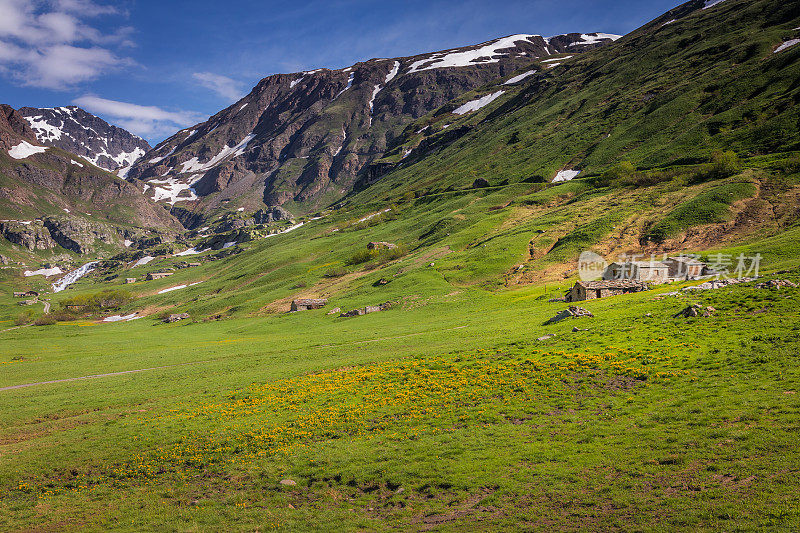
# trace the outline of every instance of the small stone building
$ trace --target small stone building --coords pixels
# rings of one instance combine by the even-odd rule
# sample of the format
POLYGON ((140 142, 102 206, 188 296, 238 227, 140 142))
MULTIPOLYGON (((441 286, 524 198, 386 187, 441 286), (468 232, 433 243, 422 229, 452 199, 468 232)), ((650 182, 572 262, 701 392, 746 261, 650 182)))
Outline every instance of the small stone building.
POLYGON ((574 302, 606 297, 643 291, 649 288, 643 281, 625 279, 617 280, 602 280, 585 282, 579 281, 568 291, 565 298, 567 302, 574 302))
POLYGON ((668 264, 669 272, 669 277, 673 279, 696 279, 702 276, 705 267, 704 263, 692 257, 686 256, 668 257, 663 263, 668 264))
POLYGON ((135 278, 126 278, 125 283, 127 284, 131 284, 136 282, 138 280, 135 278))
POLYGON ((606 269, 603 275, 603 280, 632 280, 653 283, 667 283, 670 278, 669 272, 670 268, 667 263, 658 261, 642 261, 640 262, 611 263, 606 269))
POLYGON ((164 279, 174 274, 171 272, 154 272, 152 273, 148 273, 146 276, 146 280, 153 280, 164 279))
POLYGON ((327 299, 297 299, 292 301, 291 306, 291 310, 292 312, 316 309, 319 309, 327 305, 328 301, 327 299))

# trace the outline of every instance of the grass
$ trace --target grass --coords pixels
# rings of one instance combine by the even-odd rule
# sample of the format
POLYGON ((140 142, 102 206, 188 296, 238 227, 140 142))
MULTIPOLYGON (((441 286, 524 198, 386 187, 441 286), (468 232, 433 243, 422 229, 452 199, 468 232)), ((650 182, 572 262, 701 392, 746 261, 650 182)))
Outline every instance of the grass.
POLYGON ((541 304, 541 287, 493 295, 476 289, 350 320, 325 317, 323 310, 269 319, 245 319, 190 325, 155 325, 142 321, 112 325, 61 325, 39 330, 39 349, 32 351, 26 330, 6 334, 3 385, 127 369, 179 365, 129 375, 4 391, 0 513, 5 530, 43 523, 73 528, 155 529, 167 521, 177 528, 314 530, 334 527, 340 530, 436 527, 443 530, 539 528, 641 529, 657 522, 673 529, 795 528, 798 524, 794 437, 798 410, 795 344, 797 289, 757 290, 749 286, 701 294, 689 299, 719 309, 711 319, 672 319, 683 299, 655 299, 652 292, 586 303, 597 318, 548 326, 539 325, 561 307, 541 304), (558 334, 546 342, 535 340, 544 333, 558 334), (572 334, 572 325, 590 329, 572 334), (712 346, 705 340, 719 331, 712 346))
POLYGON ((729 220, 730 206, 735 202, 742 199, 752 197, 757 190, 752 182, 737 182, 733 181, 719 185, 701 193, 691 200, 684 202, 651 227, 645 236, 646 241, 661 242, 675 236, 681 232, 694 226, 725 222, 729 220))

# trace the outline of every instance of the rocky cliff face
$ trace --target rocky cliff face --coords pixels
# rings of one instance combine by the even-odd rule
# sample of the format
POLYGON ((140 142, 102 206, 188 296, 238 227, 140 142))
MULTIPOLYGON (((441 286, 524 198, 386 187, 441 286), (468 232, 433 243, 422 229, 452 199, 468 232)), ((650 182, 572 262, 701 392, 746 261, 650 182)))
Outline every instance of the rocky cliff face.
POLYGON ((26 107, 20 108, 19 112, 29 124, 39 142, 46 146, 54 146, 82 157, 100 167, 110 171, 121 170, 123 175, 126 169, 152 147, 145 140, 121 128, 114 126, 76 106, 52 108, 38 108, 26 107))
POLYGON ((128 179, 144 181, 143 190, 157 201, 181 205, 181 212, 208 213, 215 209, 240 206, 253 211, 264 207, 283 206, 294 212, 307 211, 331 203, 349 192, 364 167, 381 156, 409 123, 464 93, 521 69, 541 58, 560 53, 577 53, 608 43, 618 36, 574 33, 546 39, 536 35, 515 35, 472 46, 411 57, 369 60, 341 70, 321 69, 291 74, 278 74, 262 79, 246 97, 205 122, 177 133, 148 152, 128 173, 128 179))
POLYGON ((0 213, 4 214, 0 226, 0 235, 12 243, 30 251, 48 250, 58 245, 79 253, 88 253, 94 250, 96 241, 121 247, 126 240, 143 239, 154 234, 170 235, 182 230, 180 223, 163 208, 142 195, 138 187, 91 164, 82 158, 56 147, 41 146, 26 118, 9 106, 0 104, 0 213))

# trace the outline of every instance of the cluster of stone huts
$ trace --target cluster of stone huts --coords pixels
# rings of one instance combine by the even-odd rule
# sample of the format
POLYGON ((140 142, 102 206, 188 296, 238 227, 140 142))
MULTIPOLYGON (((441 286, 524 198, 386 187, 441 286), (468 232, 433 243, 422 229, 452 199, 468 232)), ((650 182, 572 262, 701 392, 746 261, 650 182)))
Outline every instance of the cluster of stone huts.
POLYGON ((592 281, 578 281, 567 293, 565 297, 566 301, 573 302, 643 291, 648 289, 648 284, 659 284, 673 281, 697 279, 701 277, 712 273, 708 266, 693 257, 685 256, 667 257, 662 261, 642 261, 620 262, 611 263, 604 271, 602 280, 592 281))

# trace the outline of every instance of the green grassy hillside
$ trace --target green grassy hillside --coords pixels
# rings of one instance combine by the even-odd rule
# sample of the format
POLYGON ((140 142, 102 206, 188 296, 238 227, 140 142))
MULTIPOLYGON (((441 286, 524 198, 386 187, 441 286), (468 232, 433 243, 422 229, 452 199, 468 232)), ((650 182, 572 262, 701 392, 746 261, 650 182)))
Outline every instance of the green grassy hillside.
POLYGON ((797 143, 798 47, 771 54, 800 24, 798 7, 785 2, 727 0, 705 11, 687 3, 610 46, 568 60, 510 87, 502 79, 423 118, 400 139, 385 163, 404 162, 355 195, 313 217, 236 230, 212 239, 191 233, 174 249, 163 245, 117 255, 63 292, 49 293, 50 279, 23 276, 19 265, 0 266, 0 530, 405 531, 627 530, 794 531, 800 527, 797 421, 800 410, 797 342, 800 271, 800 156, 797 143), (612 260, 621 254, 697 253, 712 263, 714 257, 760 256, 761 279, 716 290, 691 291, 687 281, 581 304, 595 316, 544 324, 567 305, 556 300, 576 279, 577 256, 586 249, 612 260), (454 117, 452 109, 501 87, 508 92, 477 113, 454 117), (22 308, 11 292, 39 289, 53 310, 45 317, 43 302, 22 308), (288 314, 292 298, 328 297, 324 309, 288 314), (341 311, 387 303, 387 310, 353 318, 338 317, 341 311), (558 169, 582 170, 571 182, 549 183, 558 169), (368 242, 394 242, 395 251, 369 253, 368 242), (675 317, 694 303, 710 316, 675 317), (102 322, 103 317, 135 314, 136 321, 102 322), (161 317, 186 312, 190 318, 167 325, 161 317), (790 280, 781 288, 758 287, 765 280, 790 280), (154 272, 172 272, 166 279, 144 280, 154 272), (205 252, 174 256, 192 245, 205 252))

